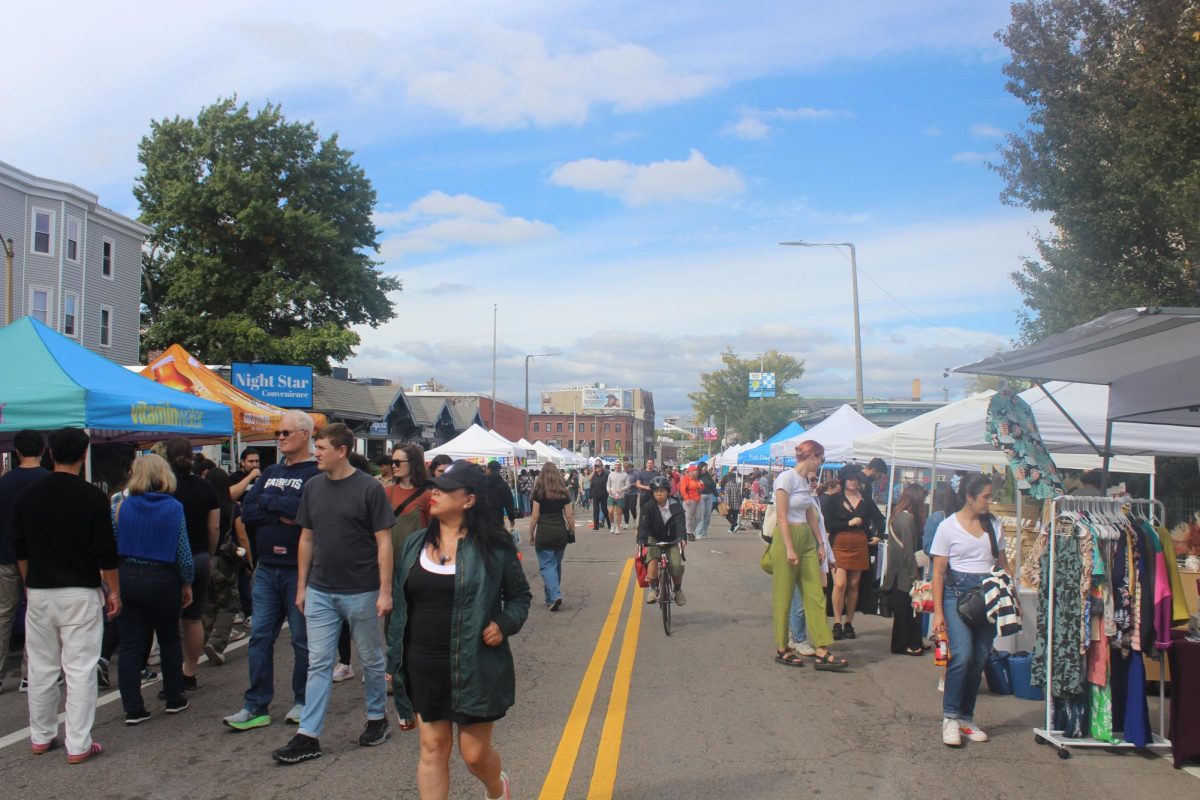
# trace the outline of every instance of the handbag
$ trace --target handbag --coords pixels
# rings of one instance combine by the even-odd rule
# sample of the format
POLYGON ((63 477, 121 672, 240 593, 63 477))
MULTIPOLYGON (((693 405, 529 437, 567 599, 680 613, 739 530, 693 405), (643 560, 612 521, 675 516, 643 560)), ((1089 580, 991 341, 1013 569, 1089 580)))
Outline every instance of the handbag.
POLYGON ((773 569, 772 560, 770 554, 771 545, 769 543, 766 547, 760 560, 760 566, 763 571, 768 574, 773 574, 773 569))
POLYGON ((914 613, 932 613, 935 609, 932 586, 932 582, 927 580, 915 579, 909 592, 914 613))
POLYGON ((644 548, 638 547, 634 561, 637 583, 640 588, 648 588, 649 584, 647 576, 647 566, 645 562, 645 557, 644 548))
POLYGON ((720 517, 727 517, 729 513, 729 505, 723 500, 719 500, 717 507, 717 511, 720 517))
MULTIPOLYGON (((987 618, 986 607, 982 585, 971 588, 958 596, 957 609, 959 616, 969 627, 976 628, 984 627, 990 624, 987 618)), ((994 560, 998 559, 998 548, 993 525, 993 518, 990 514, 981 518, 985 524, 994 560)))

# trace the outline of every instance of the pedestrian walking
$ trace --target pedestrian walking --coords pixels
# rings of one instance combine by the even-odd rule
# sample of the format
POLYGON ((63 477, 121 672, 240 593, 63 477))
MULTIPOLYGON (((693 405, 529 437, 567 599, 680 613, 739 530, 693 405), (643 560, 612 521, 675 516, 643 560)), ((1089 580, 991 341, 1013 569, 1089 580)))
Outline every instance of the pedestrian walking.
POLYGON ((27 487, 16 501, 13 517, 12 546, 26 591, 26 651, 28 658, 28 696, 30 741, 34 754, 42 754, 56 747, 60 701, 59 679, 62 674, 66 682, 65 737, 68 763, 81 763, 104 751, 91 735, 96 706, 97 674, 104 616, 116 617, 121 611, 121 590, 118 571, 118 557, 107 496, 80 476, 91 438, 79 428, 63 428, 49 435, 49 451, 54 463, 53 473, 27 487), (101 591, 102 583, 107 586, 107 596, 101 591))
POLYGON ((601 522, 608 528, 611 524, 608 519, 607 500, 607 474, 602 461, 598 460, 594 466, 592 474, 588 483, 592 506, 593 516, 592 530, 600 530, 601 522))
MULTIPOLYGON (((24 598, 23 584, 12 544, 14 510, 17 501, 27 488, 48 476, 50 472, 39 465, 45 448, 42 433, 23 429, 16 434, 13 441, 16 466, 0 478, 0 691, 2 691, 5 662, 18 609, 24 598)), ((27 659, 22 658, 21 681, 27 681, 27 659)))
POLYGON ((624 464, 624 471, 628 477, 629 484, 623 499, 623 522, 627 525, 632 521, 637 522, 637 513, 640 491, 636 488, 637 476, 633 462, 626 460, 624 464))
POLYGON ((566 546, 574 540, 574 512, 562 474, 554 464, 547 464, 541 471, 531 493, 530 540, 535 549, 544 586, 545 602, 551 611, 557 612, 562 606, 562 564, 566 546))
POLYGON ((177 478, 174 497, 182 503, 191 547, 195 578, 192 587, 192 601, 182 612, 184 665, 183 676, 185 689, 193 691, 197 689, 196 668, 204 646, 203 616, 207 607, 209 586, 211 577, 211 558, 215 553, 219 537, 220 515, 217 495, 211 484, 194 473, 194 456, 191 443, 187 439, 175 438, 166 443, 166 458, 177 478))
POLYGON ((606 484, 608 525, 610 532, 621 533, 622 518, 625 495, 629 488, 630 478, 624 469, 623 463, 619 460, 614 463, 612 471, 608 473, 606 484))
POLYGON ((826 558, 825 545, 820 539, 820 522, 807 476, 818 471, 824 460, 824 448, 814 440, 805 440, 795 447, 795 467, 783 471, 775 481, 774 496, 776 522, 768 552, 772 578, 772 602, 776 662, 788 666, 803 666, 804 661, 800 654, 788 648, 789 618, 793 594, 799 586, 804 607, 807 638, 813 645, 815 666, 818 670, 844 670, 847 666, 846 660, 835 655, 827 647, 833 640, 824 612, 824 598, 821 563, 826 558))
POLYGON ((180 631, 181 613, 193 600, 194 569, 183 504, 173 497, 177 477, 165 460, 152 452, 135 459, 127 486, 128 496, 111 508, 120 563, 119 572, 123 603, 117 621, 120 643, 118 681, 126 725, 136 725, 150 718, 141 691, 141 674, 145 666, 145 642, 152 632, 158 640, 167 714, 176 714, 190 707, 184 691, 182 642, 180 631))
POLYGON ((925 652, 922 642, 920 618, 913 613, 910 596, 912 584, 922 573, 920 560, 924 555, 921 550, 921 534, 924 522, 926 491, 918 484, 907 484, 893 508, 887 545, 886 564, 880 588, 890 596, 893 619, 891 646, 891 653, 919 656, 925 652))
POLYGON ((513 497, 512 489, 502 475, 501 466, 497 460, 488 461, 486 474, 488 502, 496 522, 501 528, 509 531, 511 535, 516 535, 516 510, 513 497))
POLYGON ((858 606, 861 579, 863 572, 870 569, 869 547, 880 542, 879 535, 885 528, 885 521, 874 501, 863 489, 863 474, 856 465, 846 465, 839 472, 841 491, 825 496, 823 511, 838 566, 833 572, 834 584, 832 589, 833 635, 835 640, 857 638, 852 622, 858 606))
POLYGON ((347 623, 363 669, 366 704, 366 724, 358 739, 359 746, 372 747, 384 744, 391 732, 386 713, 385 655, 380 622, 392 609, 393 568, 392 537, 394 515, 383 487, 368 474, 354 467, 348 459, 355 443, 353 432, 341 422, 324 427, 315 437, 316 462, 321 472, 305 485, 296 519, 302 529, 298 553, 298 577, 295 604, 305 615, 308 638, 309 662, 305 701, 298 732, 286 746, 273 752, 273 758, 282 764, 293 764, 319 757, 339 638, 343 623, 347 623))
POLYGON ((701 502, 700 515, 695 533, 697 539, 707 538, 711 515, 716 504, 718 495, 717 485, 706 463, 700 463, 697 469, 697 477, 701 484, 701 502))
POLYGON ((579 496, 580 484, 579 471, 575 469, 570 469, 567 473, 567 483, 568 489, 571 495, 572 504, 579 503, 579 496))
POLYGON ((422 799, 449 797, 449 761, 453 744, 453 725, 458 727, 458 746, 466 766, 484 786, 487 798, 510 798, 510 783, 492 743, 493 726, 515 702, 515 673, 508 639, 519 631, 527 618, 531 594, 511 538, 495 525, 486 501, 484 472, 470 462, 458 461, 436 480, 429 529, 407 541, 397 581, 397 601, 390 625, 388 668, 396 688, 394 699, 403 730, 419 728, 418 788, 422 799))
POLYGON ((230 478, 221 468, 212 468, 206 476, 217 495, 219 511, 219 534, 216 553, 211 562, 211 575, 208 606, 205 611, 203 621, 206 640, 204 650, 211 664, 218 666, 225 664, 225 651, 229 642, 240 638, 245 635, 234 636, 234 620, 241 607, 238 578, 250 567, 248 535, 241 517, 241 507, 230 495, 230 478))
POLYGON ((981 474, 973 474, 963 480, 959 492, 962 507, 939 524, 930 551, 934 561, 933 580, 934 610, 930 631, 948 634, 950 655, 944 681, 942 739, 947 746, 961 746, 964 735, 971 742, 987 742, 989 736, 974 724, 974 711, 983 671, 996 633, 995 624, 970 627, 956 611, 959 597, 980 585, 997 564, 1009 572, 1002 526, 989 510, 993 490, 989 479, 981 474))
POLYGON ((523 516, 528 516, 531 512, 531 497, 533 485, 536 477, 533 473, 533 470, 525 469, 521 469, 518 475, 517 484, 519 510, 523 516))
POLYGON ((270 725, 269 707, 274 695, 274 644, 286 619, 293 650, 292 688, 295 702, 285 716, 285 722, 298 725, 304 707, 308 665, 308 647, 304 614, 296 607, 298 546, 301 530, 296 520, 305 483, 320 472, 310 451, 313 428, 312 418, 304 412, 290 411, 283 415, 280 429, 276 434, 281 461, 267 468, 246 495, 242 510, 244 524, 253 526, 259 555, 252 586, 254 612, 248 649, 249 686, 246 690, 242 710, 224 718, 223 723, 234 730, 243 731, 270 725))
POLYGON ((679 481, 678 490, 683 503, 685 514, 687 539, 695 540, 702 507, 702 485, 698 477, 698 468, 693 464, 686 471, 679 481))

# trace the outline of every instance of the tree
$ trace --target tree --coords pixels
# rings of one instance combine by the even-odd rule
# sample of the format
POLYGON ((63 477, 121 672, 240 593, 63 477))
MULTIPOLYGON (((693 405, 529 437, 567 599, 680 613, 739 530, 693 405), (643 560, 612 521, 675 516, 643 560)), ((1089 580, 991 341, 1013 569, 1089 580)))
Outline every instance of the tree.
POLYGON ((1009 136, 996 169, 1005 180, 1004 202, 1051 213, 1055 232, 1035 237, 1039 259, 1026 259, 1013 278, 1025 301, 1020 321, 1025 341, 1034 341, 1116 309, 1140 305, 1194 305, 1200 288, 1200 51, 1200 2, 1193 0, 1025 0, 1012 5, 1012 23, 997 36, 1011 50, 1012 61, 1004 67, 1008 90, 1028 106, 1029 116, 1020 133, 1009 136))
POLYGON ((288 122, 277 105, 269 105, 254 113, 231 97, 201 110, 196 120, 179 118, 152 122, 150 134, 141 140, 138 158, 144 169, 134 188, 144 222, 154 228, 144 258, 143 351, 179 343, 204 361, 264 360, 311 365, 320 371, 352 355, 360 337, 349 326, 382 324, 395 315, 388 293, 401 289, 398 280, 380 275, 371 255, 378 251, 377 232, 371 218, 376 196, 369 180, 334 136, 321 140, 312 124, 288 122))
MULTIPOLYGON (((722 439, 729 428, 735 430, 748 439, 752 439, 760 432, 773 433, 795 416, 799 403, 795 397, 782 396, 771 399, 751 399, 748 395, 748 377, 750 372, 760 371, 760 358, 740 359, 730 349, 722 353, 723 369, 701 375, 701 391, 689 394, 697 420, 712 419, 722 439)), ((762 371, 775 372, 777 390, 781 395, 787 383, 800 378, 804 371, 804 362, 773 349, 762 355, 762 371)))

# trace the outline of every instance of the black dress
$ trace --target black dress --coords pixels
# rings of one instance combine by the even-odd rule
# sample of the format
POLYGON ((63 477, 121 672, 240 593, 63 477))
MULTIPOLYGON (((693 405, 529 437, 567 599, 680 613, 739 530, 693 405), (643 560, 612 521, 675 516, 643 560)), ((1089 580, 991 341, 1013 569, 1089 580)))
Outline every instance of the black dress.
POLYGON ((457 724, 470 724, 495 721, 503 716, 481 718, 454 712, 452 701, 450 662, 451 658, 451 633, 455 588, 455 573, 443 574, 431 570, 427 555, 423 552, 413 566, 404 584, 404 599, 409 609, 405 640, 405 688, 414 710, 424 722, 447 721, 457 724))

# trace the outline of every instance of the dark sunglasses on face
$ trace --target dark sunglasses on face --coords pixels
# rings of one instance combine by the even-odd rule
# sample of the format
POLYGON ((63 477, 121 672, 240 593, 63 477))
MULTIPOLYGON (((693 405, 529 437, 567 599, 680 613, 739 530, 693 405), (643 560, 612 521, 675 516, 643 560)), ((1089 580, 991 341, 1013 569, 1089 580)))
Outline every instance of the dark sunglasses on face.
POLYGON ((409 462, 407 459, 403 460, 396 460, 394 459, 390 462, 392 467, 398 467, 404 464, 408 464, 409 462))
POLYGON ((283 430, 275 431, 275 438, 286 438, 290 437, 293 433, 297 433, 298 431, 283 430))

